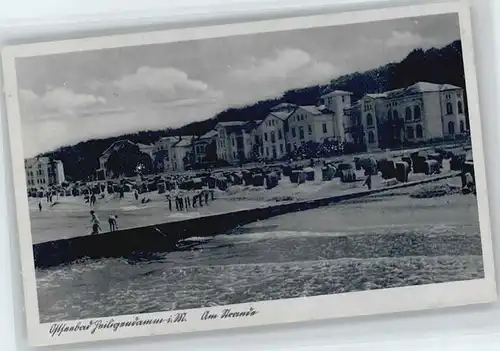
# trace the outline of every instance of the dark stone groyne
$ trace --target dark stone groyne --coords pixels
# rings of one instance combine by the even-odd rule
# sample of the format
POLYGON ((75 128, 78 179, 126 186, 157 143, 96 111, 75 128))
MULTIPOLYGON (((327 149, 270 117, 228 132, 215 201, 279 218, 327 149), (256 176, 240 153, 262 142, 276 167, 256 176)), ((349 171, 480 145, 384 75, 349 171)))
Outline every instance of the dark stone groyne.
POLYGON ((258 208, 235 211, 221 214, 209 215, 195 218, 142 227, 127 229, 95 235, 89 235, 40 243, 33 245, 35 268, 42 269, 69 263, 83 259, 118 258, 122 257, 137 260, 154 258, 156 253, 168 252, 176 249, 179 241, 191 237, 208 237, 227 232, 244 225, 254 222, 285 214, 312 209, 351 199, 432 182, 458 176, 458 172, 412 182, 398 184, 393 186, 326 197, 315 199, 267 206, 258 208))

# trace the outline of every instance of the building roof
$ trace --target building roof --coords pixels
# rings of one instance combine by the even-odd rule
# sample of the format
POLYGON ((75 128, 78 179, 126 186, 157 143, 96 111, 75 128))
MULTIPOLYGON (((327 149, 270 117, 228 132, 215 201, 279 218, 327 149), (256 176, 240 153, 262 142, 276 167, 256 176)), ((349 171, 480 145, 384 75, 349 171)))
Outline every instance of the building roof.
POLYGON ((47 157, 33 157, 35 158, 30 158, 25 160, 25 166, 31 167, 32 166, 40 162, 44 163, 48 163, 49 162, 49 158, 47 157))
POLYGON ((210 130, 210 131, 206 133, 199 137, 201 138, 198 139, 208 139, 216 137, 218 133, 217 132, 215 129, 214 130, 210 130))
POLYGON ((400 96, 409 95, 420 93, 431 92, 435 92, 453 90, 460 90, 463 88, 449 84, 438 84, 426 82, 418 82, 405 88, 396 89, 382 93, 367 94, 364 96, 370 97, 375 99, 380 98, 391 98, 400 96))
POLYGON ((297 105, 290 103, 281 103, 277 105, 271 108, 270 107, 270 111, 286 111, 295 109, 297 106, 297 105))
POLYGON ((295 111, 295 109, 292 111, 274 111, 269 114, 265 119, 266 119, 269 117, 274 117, 284 121, 295 111))
POLYGON ((319 106, 309 105, 304 106, 298 107, 314 115, 321 115, 325 113, 326 109, 320 109, 319 106))
POLYGON ((365 95, 365 96, 368 97, 375 99, 381 98, 385 98, 387 97, 387 93, 370 93, 365 95))
POLYGON ((249 132, 257 128, 262 122, 262 120, 253 120, 255 121, 250 121, 245 125, 244 130, 247 132, 249 132))
POLYGON ((182 137, 182 139, 174 144, 173 147, 188 147, 192 145, 192 139, 190 138, 186 138, 182 137))
POLYGON ((321 97, 337 96, 348 95, 353 95, 353 93, 351 92, 340 90, 334 90, 322 94, 321 97))
POLYGON ((418 92, 427 92, 440 91, 455 90, 459 90, 463 88, 449 84, 438 84, 426 82, 418 82, 405 89, 410 91, 414 90, 418 92))
POLYGON ((170 136, 166 136, 168 137, 163 137, 158 140, 161 141, 166 140, 170 141, 178 139, 178 137, 170 136))
POLYGON ((41 163, 48 164, 52 162, 58 164, 62 164, 62 162, 61 160, 53 159, 50 158, 45 156, 40 156, 38 157, 30 158, 25 160, 25 166, 30 167, 37 164, 37 163, 41 163))
POLYGON ((219 125, 223 127, 234 127, 243 126, 243 125, 248 122, 242 121, 229 121, 225 122, 218 122, 217 125, 219 125))
POLYGON ((140 148, 142 149, 145 148, 145 149, 149 148, 154 147, 154 145, 148 144, 137 143, 136 145, 140 148))

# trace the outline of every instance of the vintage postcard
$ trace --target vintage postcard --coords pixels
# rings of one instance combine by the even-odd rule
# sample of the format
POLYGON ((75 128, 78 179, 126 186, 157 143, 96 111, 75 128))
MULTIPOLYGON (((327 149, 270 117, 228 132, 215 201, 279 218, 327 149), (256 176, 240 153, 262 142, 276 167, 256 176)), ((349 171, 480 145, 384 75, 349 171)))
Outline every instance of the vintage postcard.
POLYGON ((120 338, 201 331, 436 308, 496 301, 488 201, 469 8, 461 2, 443 3, 121 35, 9 46, 3 49, 4 90, 7 108, 29 342, 39 346, 120 338))

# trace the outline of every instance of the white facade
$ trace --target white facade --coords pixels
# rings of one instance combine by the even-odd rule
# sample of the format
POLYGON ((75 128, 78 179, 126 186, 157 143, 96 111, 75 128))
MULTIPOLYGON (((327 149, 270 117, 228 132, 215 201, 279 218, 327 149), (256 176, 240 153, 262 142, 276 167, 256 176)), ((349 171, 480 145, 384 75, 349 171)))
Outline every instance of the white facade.
POLYGON ((426 82, 420 82, 403 89, 399 89, 379 94, 367 94, 361 101, 361 112, 364 131, 364 140, 369 150, 390 147, 392 142, 411 143, 426 141, 448 137, 452 138, 467 131, 463 93, 463 89, 458 87, 447 84, 440 85, 426 82))
POLYGON ((338 136, 335 133, 336 129, 334 123, 334 118, 331 112, 320 107, 314 106, 298 106, 296 110, 288 117, 288 131, 286 137, 291 152, 292 151, 296 150, 302 145, 310 141, 318 143, 322 143, 328 139, 334 139, 338 136))
POLYGON ((216 142, 218 159, 225 160, 230 163, 236 164, 247 160, 252 159, 255 137, 255 129, 259 127, 260 121, 251 121, 249 122, 237 121, 231 122, 220 122, 216 125, 215 130, 217 134, 216 142))
POLYGON ((217 155, 218 159, 225 160, 232 163, 237 161, 237 155, 235 153, 237 149, 236 144, 236 139, 235 135, 232 136, 230 135, 242 130, 245 123, 246 122, 238 121, 232 122, 220 122, 216 124, 215 130, 217 133, 216 143, 217 149, 217 155), (234 142, 235 146, 232 146, 234 142))
POLYGON ((284 157, 287 153, 286 145, 287 146, 285 126, 287 118, 292 114, 296 107, 293 107, 293 111, 288 107, 285 109, 276 109, 269 114, 262 122, 259 127, 260 139, 260 154, 263 159, 279 159, 284 157))
POLYGON ((333 126, 334 130, 333 133, 338 141, 342 142, 345 141, 349 141, 353 138, 346 130, 351 127, 350 123, 350 119, 347 112, 351 107, 351 99, 352 93, 346 91, 336 90, 321 96, 320 101, 327 109, 333 112, 333 126))
POLYGON ((51 160, 47 157, 39 157, 25 160, 25 167, 27 186, 29 188, 48 188, 46 187, 61 185, 65 181, 65 177, 63 163, 59 160, 51 160))

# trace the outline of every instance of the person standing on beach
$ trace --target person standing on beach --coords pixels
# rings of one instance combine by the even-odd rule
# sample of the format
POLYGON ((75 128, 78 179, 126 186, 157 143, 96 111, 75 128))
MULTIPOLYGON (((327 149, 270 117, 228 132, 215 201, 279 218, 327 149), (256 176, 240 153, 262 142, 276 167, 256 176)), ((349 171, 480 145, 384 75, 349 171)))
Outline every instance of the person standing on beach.
POLYGON ((167 195, 169 205, 169 209, 171 213, 172 211, 172 200, 170 195, 167 195))
POLYGON ((134 194, 135 200, 137 201, 139 197, 138 191, 136 190, 135 189, 134 194))
POLYGON ((208 205, 208 201, 209 195, 207 191, 204 192, 205 194, 204 193, 205 197, 205 204, 208 205))
POLYGON ((363 186, 367 185, 368 190, 371 190, 372 184, 371 173, 367 171, 365 171, 366 178, 364 184, 363 182, 363 186))
POLYGON ((118 229, 117 220, 117 216, 115 215, 110 215, 108 219, 109 226, 110 228, 110 232, 116 231, 118 229))
POLYGON ((101 229, 99 220, 95 213, 95 211, 91 210, 93 211, 90 211, 91 216, 91 220, 92 230, 91 235, 98 234, 101 229))
POLYGON ((38 204, 39 210, 41 213, 42 209, 42 204, 41 199, 38 204))
POLYGON ((96 197, 94 193, 93 192, 90 198, 90 205, 91 207, 95 206, 96 201, 96 197))

